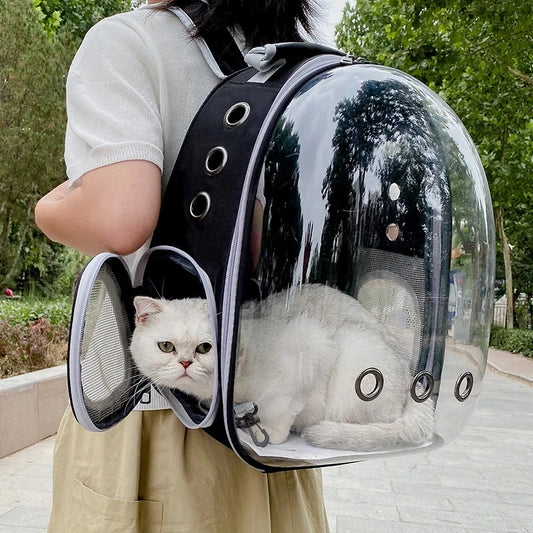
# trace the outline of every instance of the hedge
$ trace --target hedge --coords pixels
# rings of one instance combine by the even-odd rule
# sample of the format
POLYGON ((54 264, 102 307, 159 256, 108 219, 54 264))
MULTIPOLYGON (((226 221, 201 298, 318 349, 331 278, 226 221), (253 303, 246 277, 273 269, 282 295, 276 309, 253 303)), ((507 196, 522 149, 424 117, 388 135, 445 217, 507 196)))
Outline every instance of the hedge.
POLYGON ((53 300, 41 300, 33 298, 22 299, 0 299, 0 379, 6 377, 45 368, 59 364, 65 360, 67 336, 71 305, 70 298, 64 298, 53 300))
POLYGON ((533 330, 521 329, 506 329, 502 327, 494 327, 491 329, 490 342, 490 346, 499 349, 515 353, 519 353, 525 356, 533 357, 533 330))
POLYGON ((60 326, 67 327, 70 321, 71 305, 71 299, 66 297, 51 300, 32 298, 27 299, 23 298, 19 299, 0 299, 0 320, 5 320, 14 325, 22 324, 27 325, 38 319, 46 319, 54 326, 60 326))

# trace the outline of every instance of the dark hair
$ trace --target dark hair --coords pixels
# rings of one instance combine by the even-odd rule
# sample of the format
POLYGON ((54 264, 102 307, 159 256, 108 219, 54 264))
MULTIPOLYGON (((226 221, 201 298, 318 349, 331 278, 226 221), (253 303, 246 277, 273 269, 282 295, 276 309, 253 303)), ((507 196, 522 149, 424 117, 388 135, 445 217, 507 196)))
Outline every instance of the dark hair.
MULTIPOLYGON (((311 33, 311 19, 314 15, 313 0, 208 0, 208 10, 197 26, 198 31, 196 37, 204 37, 207 33, 221 30, 228 27, 239 26, 244 34, 247 46, 258 46, 270 43, 294 41, 301 41, 302 39, 298 30, 299 26, 307 32, 311 33)), ((183 0, 169 0, 160 7, 180 6, 183 0)))

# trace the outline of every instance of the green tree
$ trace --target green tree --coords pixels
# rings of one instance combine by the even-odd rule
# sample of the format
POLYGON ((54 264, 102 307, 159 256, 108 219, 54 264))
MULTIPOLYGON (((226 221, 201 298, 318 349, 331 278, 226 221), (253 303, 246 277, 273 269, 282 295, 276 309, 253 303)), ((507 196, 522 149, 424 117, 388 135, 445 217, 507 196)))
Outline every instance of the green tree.
POLYGON ((88 28, 104 16, 130 8, 130 2, 125 0, 24 0, 17 2, 0 0, 0 287, 17 283, 23 288, 30 285, 39 292, 57 291, 59 286, 66 290, 71 283, 63 279, 78 268, 82 260, 79 254, 73 254, 60 245, 50 242, 35 226, 33 219, 33 207, 40 196, 65 179, 63 153, 66 118, 64 89, 67 71, 76 49, 88 28))
POLYGON ((265 230, 264 243, 262 247, 259 271, 263 292, 267 295, 287 288, 294 282, 293 278, 303 241, 303 222, 300 197, 298 191, 300 177, 298 162, 300 151, 300 141, 293 122, 282 118, 276 126, 270 148, 265 159, 265 196, 267 200, 264 212, 264 226, 265 230))
POLYGON ((48 33, 56 33, 60 26, 66 25, 71 33, 81 40, 89 29, 101 19, 108 16, 131 9, 132 5, 140 5, 142 0, 34 0, 34 4, 40 15, 41 23, 48 33))
MULTIPOLYGON (((388 0, 358 0, 354 6, 346 6, 342 21, 337 28, 338 45, 352 54, 402 70, 418 78, 443 97, 461 118, 476 144, 486 171, 493 199, 499 240, 505 267, 506 289, 508 300, 508 328, 513 326, 513 260, 524 259, 533 252, 530 235, 533 230, 531 175, 533 171, 533 21, 531 0, 520 2, 504 0, 495 4, 488 0, 441 0, 437 2, 388 0)), ((521 281, 520 290, 531 290, 521 281)))
POLYGON ((50 40, 40 24, 36 13, 31 3, 0 0, 0 221, 0 281, 4 283, 16 276, 22 252, 33 232, 33 206, 37 197, 51 185, 52 181, 63 178, 62 146, 64 131, 64 96, 63 92, 64 76, 68 64, 69 52, 62 42, 50 40))

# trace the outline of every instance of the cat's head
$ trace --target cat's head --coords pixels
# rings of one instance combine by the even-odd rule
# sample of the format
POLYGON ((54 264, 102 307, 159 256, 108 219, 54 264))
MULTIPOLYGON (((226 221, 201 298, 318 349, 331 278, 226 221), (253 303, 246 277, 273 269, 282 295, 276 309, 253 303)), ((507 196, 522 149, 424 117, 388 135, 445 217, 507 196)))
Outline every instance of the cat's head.
POLYGON ((139 296, 134 299, 136 314, 136 324, 130 347, 133 358, 139 370, 157 385, 181 390, 203 400, 212 399, 215 362, 215 340, 208 313, 207 301, 203 299, 191 299, 169 300, 139 296))

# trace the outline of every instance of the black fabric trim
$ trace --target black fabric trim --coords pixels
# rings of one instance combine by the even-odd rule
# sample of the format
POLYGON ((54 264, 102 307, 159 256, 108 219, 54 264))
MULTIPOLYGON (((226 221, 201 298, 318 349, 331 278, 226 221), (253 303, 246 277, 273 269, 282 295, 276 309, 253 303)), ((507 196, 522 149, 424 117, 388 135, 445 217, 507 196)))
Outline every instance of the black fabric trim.
MULTIPOLYGON (((209 31, 202 36, 222 72, 226 76, 247 67, 242 54, 228 29, 217 31, 209 31)), ((187 0, 179 2, 178 6, 186 13, 197 27, 200 21, 204 18, 208 10, 208 5, 200 0, 187 0)))

